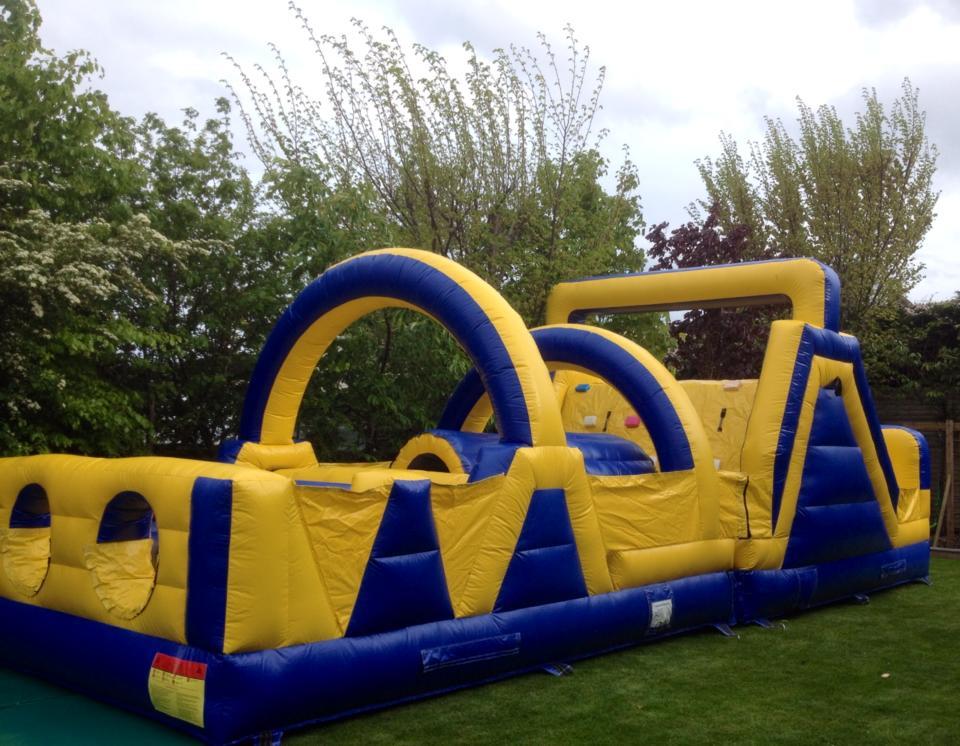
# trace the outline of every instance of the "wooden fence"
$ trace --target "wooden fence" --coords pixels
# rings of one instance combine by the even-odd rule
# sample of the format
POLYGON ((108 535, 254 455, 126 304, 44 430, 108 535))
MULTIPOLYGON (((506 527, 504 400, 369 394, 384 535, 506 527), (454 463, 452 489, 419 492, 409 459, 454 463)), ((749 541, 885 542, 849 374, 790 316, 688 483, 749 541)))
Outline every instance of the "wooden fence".
POLYGON ((879 396, 876 402, 881 421, 885 424, 897 424, 919 431, 926 437, 930 449, 931 469, 933 539, 939 547, 955 548, 960 547, 960 503, 956 498, 959 448, 957 446, 960 418, 955 418, 953 402, 930 402, 921 400, 879 396))

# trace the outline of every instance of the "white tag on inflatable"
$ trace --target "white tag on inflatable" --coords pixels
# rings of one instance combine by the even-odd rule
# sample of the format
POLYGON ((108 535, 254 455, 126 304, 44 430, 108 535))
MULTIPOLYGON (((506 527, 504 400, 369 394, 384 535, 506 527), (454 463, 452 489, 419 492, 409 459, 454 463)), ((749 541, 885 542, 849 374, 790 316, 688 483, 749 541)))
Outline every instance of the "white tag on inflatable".
POLYGON ((597 415, 588 415, 583 417, 583 425, 587 427, 595 427, 597 424, 597 415))
POLYGON ((662 600, 651 602, 650 629, 657 629, 669 626, 672 618, 673 605, 672 598, 668 598, 662 600))

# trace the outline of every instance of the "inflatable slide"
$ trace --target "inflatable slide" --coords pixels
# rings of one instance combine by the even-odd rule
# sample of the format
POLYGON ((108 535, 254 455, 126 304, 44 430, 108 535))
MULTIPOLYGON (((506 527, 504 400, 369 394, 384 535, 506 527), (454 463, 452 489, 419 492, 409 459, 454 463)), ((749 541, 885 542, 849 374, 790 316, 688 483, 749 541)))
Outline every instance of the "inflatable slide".
POLYGON ((362 254, 332 267, 302 292, 278 320, 255 367, 242 412, 240 439, 223 444, 220 463, 156 457, 102 459, 53 454, 0 460, 0 662, 162 721, 210 742, 229 743, 449 690, 705 626, 754 621, 926 577, 928 569, 930 460, 921 435, 878 425, 855 339, 839 333, 839 286, 832 270, 806 259, 590 279, 557 285, 549 300, 550 325, 531 331, 495 290, 462 266, 425 251, 390 249, 362 254), (457 339, 476 366, 454 390, 435 430, 413 436, 389 463, 318 464, 311 444, 294 439, 299 406, 311 374, 334 339, 361 316, 389 306, 417 310, 441 324, 457 339), (794 317, 773 324, 762 372, 757 381, 680 381, 637 343, 586 322, 596 315, 773 301, 789 301, 794 317))

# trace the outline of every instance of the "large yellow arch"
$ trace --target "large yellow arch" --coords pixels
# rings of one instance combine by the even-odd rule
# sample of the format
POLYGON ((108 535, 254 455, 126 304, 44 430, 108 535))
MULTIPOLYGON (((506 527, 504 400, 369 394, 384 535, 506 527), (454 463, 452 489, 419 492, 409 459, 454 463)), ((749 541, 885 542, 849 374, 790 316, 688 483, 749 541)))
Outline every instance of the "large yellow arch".
POLYGON ((394 307, 415 309, 435 319, 456 337, 479 370, 494 407, 504 440, 529 445, 566 445, 561 419, 547 369, 522 319, 495 289, 469 270, 448 259, 423 250, 395 248, 366 252, 333 266, 301 292, 277 322, 259 358, 248 389, 241 421, 241 437, 246 441, 275 445, 291 444, 301 401, 313 370, 332 341, 359 317, 380 309, 394 307))

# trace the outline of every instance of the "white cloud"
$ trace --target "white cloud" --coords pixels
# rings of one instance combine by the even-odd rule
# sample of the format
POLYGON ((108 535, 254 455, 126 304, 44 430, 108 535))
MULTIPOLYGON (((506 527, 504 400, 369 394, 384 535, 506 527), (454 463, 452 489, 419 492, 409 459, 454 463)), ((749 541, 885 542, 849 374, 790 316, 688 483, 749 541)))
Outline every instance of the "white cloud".
MULTIPOLYGON (((718 133, 724 129, 742 143, 761 134, 764 114, 792 119, 798 94, 810 105, 856 103, 860 88, 874 86, 883 100, 894 98, 905 75, 921 89, 921 103, 929 110, 928 130, 943 150, 939 215, 920 254, 929 271, 913 297, 947 297, 960 287, 957 252, 960 241, 960 146, 960 115, 952 82, 960 78, 960 12, 951 0, 898 0, 889 4, 865 0, 811 0, 802 4, 771 3, 766 0, 675 0, 669 3, 625 3, 608 0, 543 0, 452 3, 447 0, 303 0, 302 7, 319 33, 348 32, 350 16, 362 17, 371 28, 389 24, 403 40, 424 43, 455 59, 460 42, 470 39, 482 53, 513 42, 532 47, 542 29, 562 52, 564 23, 572 23, 581 41, 591 46, 595 64, 608 67, 601 123, 612 131, 605 146, 615 162, 622 144, 628 144, 640 169, 645 215, 650 222, 686 220, 685 206, 703 193, 693 160, 718 152, 718 133)), ((184 106, 210 111, 223 78, 236 78, 221 52, 227 51, 246 65, 270 60, 267 41, 280 45, 297 80, 316 81, 316 58, 284 0, 168 0, 163 3, 115 0, 40 0, 45 43, 59 50, 81 47, 91 50, 107 70, 102 84, 120 110, 137 116, 151 109, 174 121, 184 106)))
POLYGON ((953 188, 942 192, 936 211, 938 215, 932 229, 917 256, 926 266, 925 276, 911 294, 912 299, 919 301, 951 297, 955 292, 960 291, 960 189, 958 184, 954 184, 953 188))

